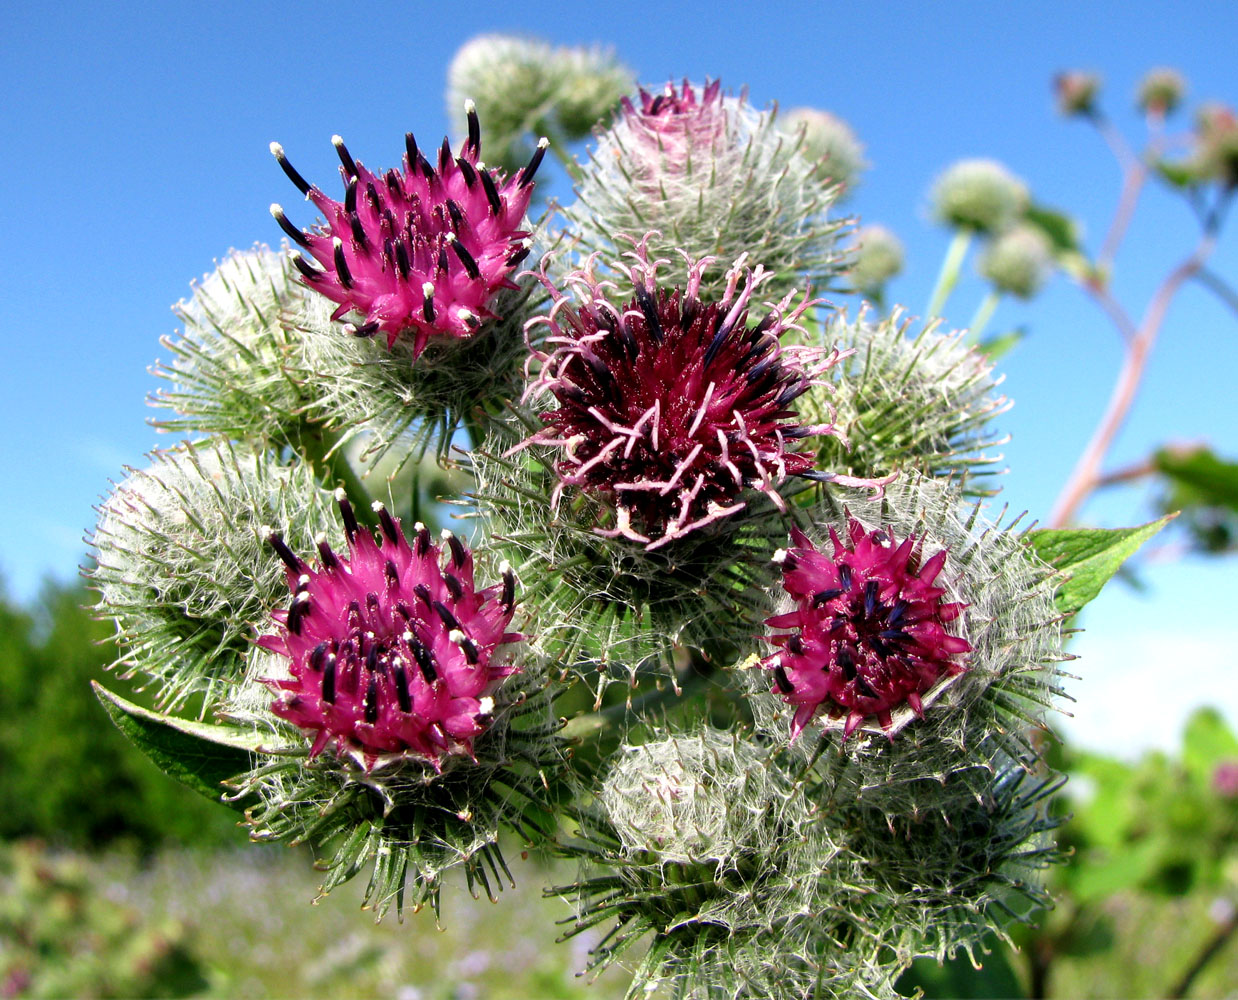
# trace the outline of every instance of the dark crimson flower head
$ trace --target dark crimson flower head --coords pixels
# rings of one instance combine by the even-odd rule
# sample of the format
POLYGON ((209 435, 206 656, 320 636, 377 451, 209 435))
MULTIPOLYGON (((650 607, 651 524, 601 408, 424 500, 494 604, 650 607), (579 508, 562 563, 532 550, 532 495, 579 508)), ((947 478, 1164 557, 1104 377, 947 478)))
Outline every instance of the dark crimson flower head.
POLYGON ((925 561, 921 543, 913 534, 900 541, 886 528, 869 529, 848 515, 848 539, 845 543, 831 527, 832 557, 819 551, 799 528, 791 528, 792 547, 774 555, 782 567, 784 588, 795 605, 794 610, 765 619, 772 628, 792 630, 765 637, 778 650, 762 662, 774 674, 776 691, 796 709, 791 730, 794 739, 819 712, 841 722, 846 737, 871 716, 892 736, 892 713, 904 706, 917 716, 923 713, 925 696, 942 682, 967 670, 962 655, 971 651, 970 642, 948 631, 947 625, 959 618, 966 604, 944 601, 945 589, 935 584, 949 554, 944 548, 925 561))
POLYGON ((274 613, 280 629, 257 639, 257 644, 290 660, 289 677, 267 682, 280 696, 270 708, 277 715, 314 734, 311 757, 333 743, 338 753, 362 756, 368 769, 391 755, 420 757, 437 768, 448 754, 473 755, 473 741, 486 727, 495 708, 492 695, 501 680, 518 669, 496 658, 496 648, 524 637, 506 631, 514 612, 515 580, 510 567, 502 566, 502 584, 483 590, 475 589, 472 554, 460 540, 445 530, 441 547, 433 542, 428 530, 418 523, 411 546, 402 533, 398 521, 376 502, 382 532, 378 543, 370 531, 360 528, 342 490, 337 494, 349 541, 349 557, 337 556, 322 537, 318 543, 320 566, 316 571, 290 550, 276 531, 267 537, 287 567, 292 599, 288 610, 274 613))
POLYGON ((293 183, 323 214, 327 223, 304 232, 289 222, 279 204, 270 209, 284 232, 313 258, 314 264, 298 253, 293 259, 306 284, 340 305, 333 315, 337 320, 354 311, 364 317, 349 328, 358 335, 386 334, 389 348, 402 336, 411 343, 414 356, 420 355, 430 337, 468 338, 485 320, 494 317, 488 306, 498 289, 512 286, 508 276, 529 252, 528 233, 521 228, 532 193, 533 180, 548 143, 543 138, 528 166, 509 179, 480 162, 480 129, 476 111, 468 105, 469 134, 459 157, 454 156, 445 138, 433 164, 408 132, 403 169, 374 174, 352 157, 339 136, 333 137, 346 190, 343 202, 332 200, 293 169, 279 143, 270 144, 273 154, 293 183))
POLYGON ((838 358, 837 352, 779 343, 812 302, 790 308, 793 292, 751 326, 748 315, 754 291, 767 276, 761 267, 746 273, 742 256, 729 271, 725 293, 719 301, 703 301, 698 295, 701 277, 714 258, 690 262, 686 288, 658 289, 655 270, 665 261, 649 261, 644 242, 631 255, 634 299, 618 309, 602 294, 607 284, 592 274, 593 261, 565 279, 585 300, 574 305, 547 281, 556 302, 549 315, 530 322, 549 324, 552 353, 539 355, 544 365, 531 392, 551 395, 560 405, 540 418, 547 426, 525 442, 555 445, 562 450, 554 466, 560 478, 551 503, 556 507, 565 486, 600 496, 615 507, 613 520, 598 527, 600 535, 627 538, 654 549, 746 507, 745 492, 755 487, 785 510, 778 486, 790 475, 810 473, 814 459, 794 450, 800 438, 834 432, 833 425, 800 425, 792 405, 838 358))

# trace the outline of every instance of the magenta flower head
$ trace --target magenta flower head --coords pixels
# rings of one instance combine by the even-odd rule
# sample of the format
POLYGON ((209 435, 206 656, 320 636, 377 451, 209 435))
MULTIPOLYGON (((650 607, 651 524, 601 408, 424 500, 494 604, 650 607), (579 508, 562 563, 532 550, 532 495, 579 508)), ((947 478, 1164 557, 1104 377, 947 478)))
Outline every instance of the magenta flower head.
POLYGON ((523 637, 506 631, 514 612, 515 582, 511 569, 502 567, 502 584, 481 591, 475 587, 473 555, 451 532, 443 532, 444 546, 433 544, 428 529, 418 524, 411 546, 402 533, 398 521, 376 502, 382 533, 378 543, 368 530, 362 530, 341 490, 337 495, 351 551, 347 558, 333 552, 323 538, 318 543, 320 566, 316 571, 287 547, 279 533, 270 530, 268 539, 286 565, 292 600, 288 610, 274 613, 281 629, 258 639, 256 644, 290 660, 289 677, 267 681, 279 696, 270 710, 314 735, 311 758, 332 744, 338 754, 360 758, 369 771, 379 762, 413 755, 438 769, 446 755, 473 755, 473 740, 486 729, 495 707, 492 695, 502 679, 518 670, 496 654, 500 647, 523 637))
POLYGON ((782 568, 784 589, 794 603, 794 610, 768 618, 765 623, 777 629, 790 629, 765 638, 779 649, 762 663, 774 674, 776 690, 795 710, 791 731, 794 739, 818 714, 840 722, 846 738, 871 717, 892 737, 894 712, 904 707, 906 717, 923 715, 925 700, 967 669, 962 655, 971 651, 971 643, 949 630, 966 605, 944 600, 946 590, 936 583, 948 556, 944 549, 924 559, 921 542, 912 534, 900 540, 885 528, 869 529, 848 515, 848 538, 845 543, 831 526, 832 555, 819 552, 802 530, 791 528, 792 547, 775 555, 782 568))
POLYGON ((528 233, 522 228, 532 192, 534 177, 548 144, 543 138, 527 167, 509 179, 480 162, 480 130, 477 113, 468 105, 468 136, 457 158, 445 138, 433 165, 408 132, 403 168, 375 175, 352 157, 339 136, 333 137, 346 190, 343 202, 332 200, 293 169, 279 143, 271 143, 272 152, 291 181, 323 214, 326 224, 303 232, 289 222, 278 204, 271 211, 287 235, 312 257, 312 262, 299 253, 293 259, 306 284, 337 304, 335 320, 354 312, 360 317, 347 328, 361 337, 384 333, 390 348, 400 338, 408 339, 415 357, 420 355, 431 337, 465 339, 495 315, 489 307, 498 290, 511 287, 510 274, 529 252, 528 233))
POLYGON ((811 473, 813 458, 794 449, 801 438, 834 432, 831 424, 798 424, 792 405, 840 356, 819 348, 782 345, 780 339, 813 303, 803 299, 792 309, 792 292, 752 325, 748 320, 754 292, 767 276, 761 267, 746 272, 742 256, 728 272, 724 296, 711 302, 698 296, 701 278, 714 258, 690 262, 686 288, 659 289, 655 276, 661 260, 650 260, 643 240, 629 256, 635 297, 619 309, 602 294, 609 285, 592 274, 593 260, 566 278, 584 300, 576 305, 551 285, 555 303, 549 315, 529 322, 550 326, 541 372, 531 391, 552 396, 559 406, 541 416, 545 428, 526 441, 560 448, 554 467, 559 479, 550 502, 555 509, 565 489, 572 488, 602 498, 614 515, 594 529, 603 536, 626 538, 653 550, 744 509, 750 488, 764 492, 781 510, 786 507, 778 488, 787 477, 811 473))

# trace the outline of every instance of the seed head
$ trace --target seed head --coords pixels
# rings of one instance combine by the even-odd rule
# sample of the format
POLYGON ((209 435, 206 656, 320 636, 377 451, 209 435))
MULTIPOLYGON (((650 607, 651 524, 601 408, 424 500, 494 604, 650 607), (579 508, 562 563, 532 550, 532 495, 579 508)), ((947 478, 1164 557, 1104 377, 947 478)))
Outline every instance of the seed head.
POLYGON ((553 352, 546 356, 533 393, 552 396, 559 406, 541 416, 546 428, 528 440, 561 448, 555 467, 561 480, 551 506, 568 487, 605 497, 614 509, 612 522, 596 526, 599 534, 625 538, 655 549, 745 508, 749 489, 758 489, 783 508, 777 488, 787 477, 811 471, 812 458, 794 449, 801 438, 832 432, 830 425, 799 425, 791 406, 837 359, 837 353, 779 343, 811 303, 791 304, 793 294, 774 306, 754 325, 748 321, 754 291, 767 276, 761 267, 745 272, 743 257, 727 273, 726 292, 720 300, 702 299, 699 285, 713 258, 690 262, 687 287, 660 289, 655 274, 662 261, 650 261, 644 240, 632 255, 631 277, 636 295, 619 310, 603 297, 602 283, 588 269, 568 275, 567 281, 585 296, 576 306, 556 290, 550 318, 531 321, 548 323, 553 352))
POLYGON ((517 669, 499 660, 495 650, 522 637, 505 631, 513 615, 515 580, 509 569, 501 584, 481 591, 474 587, 472 552, 448 531, 441 548, 419 524, 411 546, 394 518, 376 504, 382 527, 380 542, 358 526, 346 499, 337 494, 348 533, 349 557, 335 554, 322 538, 318 540, 319 569, 310 568, 273 530, 268 539, 285 564, 291 597, 287 610, 274 613, 279 629, 258 639, 257 645, 288 658, 290 677, 269 680, 279 697, 270 710, 314 735, 311 757, 333 744, 338 755, 358 754, 371 769, 381 757, 412 755, 439 767, 446 755, 473 755, 473 741, 488 726, 498 683, 517 669))
POLYGON ((293 258, 304 283, 338 304, 333 319, 359 314, 347 327, 359 337, 384 333, 390 348, 401 337, 411 343, 414 356, 420 355, 432 337, 463 339, 471 337, 483 321, 494 318, 493 299, 528 252, 523 225, 535 174, 547 146, 541 142, 528 166, 510 179, 482 165, 479 118, 471 106, 468 113, 468 136, 457 158, 445 138, 432 163, 408 132, 403 169, 374 174, 353 158, 338 135, 333 137, 346 190, 344 202, 336 202, 301 178, 276 142, 271 152, 300 191, 322 211, 327 223, 303 232, 289 222, 278 204, 271 211, 287 235, 314 260, 298 254, 293 258))

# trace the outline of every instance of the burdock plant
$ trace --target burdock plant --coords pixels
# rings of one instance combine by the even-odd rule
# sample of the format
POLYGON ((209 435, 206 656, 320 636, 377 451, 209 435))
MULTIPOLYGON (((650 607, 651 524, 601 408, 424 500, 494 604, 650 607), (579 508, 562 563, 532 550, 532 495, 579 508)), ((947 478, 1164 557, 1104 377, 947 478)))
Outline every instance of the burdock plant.
MULTIPOLYGON (((565 857, 577 878, 549 890, 571 902, 568 933, 600 929, 589 966, 631 961, 633 997, 660 986, 678 997, 894 997, 898 976, 915 957, 968 951, 1043 900, 1035 870, 1054 858, 1046 802, 1057 781, 1040 757, 1043 712, 1060 695, 1063 625, 1122 559, 1101 534, 1022 531, 1015 517, 993 522, 978 500, 995 492, 992 419, 1005 408, 991 361, 933 323, 912 336, 903 315, 848 317, 814 295, 848 267, 830 209, 859 155, 810 116, 788 130, 715 82, 629 89, 624 69, 606 54, 490 35, 470 43, 452 65, 452 105, 462 110, 463 143, 423 149, 409 132, 399 168, 372 172, 338 139, 342 201, 304 180, 276 144, 278 164, 322 216, 316 223, 272 211, 292 247, 229 255, 178 309, 184 330, 167 344, 161 427, 189 438, 124 477, 100 504, 91 578, 122 639, 121 671, 157 688, 159 713, 100 690, 114 721, 172 775, 240 811, 253 839, 310 844, 325 871, 324 892, 366 871, 365 901, 376 911, 443 902, 452 870, 492 897, 510 877, 503 850, 514 843, 565 857), (529 219, 537 173, 596 122, 595 148, 574 175, 579 200, 540 228, 529 219), (447 488, 454 508, 424 502, 417 478, 427 461, 441 463, 447 488), (482 121, 496 128, 498 168, 482 160, 482 121), (1069 585, 1063 569, 1087 555, 1086 585, 1069 585), (554 234, 555 252, 532 254, 539 232, 554 234), (447 508, 473 520, 444 531, 447 508), (509 160, 544 125, 549 138, 509 160)), ((965 230, 1004 230, 1026 207, 1022 185, 991 164, 970 165, 939 186, 940 216, 965 230)))

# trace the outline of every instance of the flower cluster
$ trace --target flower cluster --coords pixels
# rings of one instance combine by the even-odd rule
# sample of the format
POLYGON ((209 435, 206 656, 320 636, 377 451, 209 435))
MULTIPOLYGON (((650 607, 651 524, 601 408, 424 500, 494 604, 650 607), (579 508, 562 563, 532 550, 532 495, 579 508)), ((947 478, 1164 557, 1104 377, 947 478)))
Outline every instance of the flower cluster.
POLYGON ((338 304, 334 319, 356 312, 361 318, 347 328, 359 337, 383 333, 390 347, 402 336, 411 342, 414 357, 421 354, 431 337, 468 338, 494 314, 490 305, 497 291, 510 285, 509 274, 529 254, 528 232, 522 227, 532 194, 533 179, 547 147, 541 142, 528 166, 508 179, 481 164, 480 120, 471 106, 468 115, 468 137, 457 157, 445 138, 433 165, 408 132, 403 169, 375 174, 353 158, 338 135, 333 138, 346 190, 343 202, 334 201, 308 182, 292 167, 279 143, 272 143, 272 153, 293 183, 325 216, 326 225, 304 232, 291 224, 278 204, 271 211, 287 235, 313 258, 293 257, 305 283, 338 304))
POLYGON ((447 754, 473 755, 473 740, 485 729, 494 707, 493 689, 516 668, 496 657, 497 648, 522 637, 506 631, 514 611, 515 580, 510 568, 503 567, 503 584, 482 591, 474 587, 472 553, 448 531, 442 551, 420 523, 410 546, 394 517, 376 503, 382 531, 380 542, 360 527, 342 490, 337 496, 347 532, 349 557, 338 556, 321 537, 318 543, 321 568, 314 570, 287 547, 278 531, 268 532, 268 539, 286 565, 292 596, 289 608, 274 615, 281 628, 258 639, 257 644, 290 660, 290 678, 270 680, 278 696, 271 711, 315 735, 310 757, 332 744, 339 753, 358 753, 369 768, 390 755, 414 754, 438 767, 447 754))
MULTIPOLYGON (((977 497, 991 496, 991 418, 1005 408, 989 356, 932 322, 914 336, 899 309, 874 320, 903 251, 891 232, 868 226, 841 252, 832 207, 863 167, 860 140, 835 116, 801 109, 780 122, 714 82, 630 91, 627 70, 606 53, 487 35, 468 44, 451 64, 452 105, 464 108, 462 145, 423 151, 409 132, 401 168, 371 172, 335 137, 345 191, 339 202, 306 181, 274 143, 277 162, 323 218, 304 231, 271 206, 295 252, 233 254, 179 307, 186 333, 172 343, 163 428, 205 436, 132 473, 101 505, 94 580, 125 641, 126 668, 155 681, 166 706, 201 705, 197 721, 130 708, 208 761, 256 839, 312 845, 329 891, 368 866, 367 906, 437 905, 447 870, 491 896, 510 877, 499 847, 501 830, 580 862, 570 935, 613 920, 589 964, 600 966, 653 939, 631 987, 694 997, 889 995, 912 957, 969 948, 994 929, 1006 890, 1039 901, 1022 879, 1052 853, 1032 842, 1053 825, 1041 803, 1055 779, 1027 779, 1040 751, 1029 734, 1056 695, 1063 634, 1056 575, 1014 527, 984 522, 977 497), (573 174, 578 200, 540 230, 539 267, 524 273, 539 164, 593 128, 597 146, 573 174), (440 525, 439 493, 469 505, 479 552, 440 525), (853 319, 812 295, 836 279, 874 300, 853 319), (496 133, 488 168, 481 158, 481 117, 496 133)), ((1000 291, 1029 295, 1047 275, 1051 254, 1022 183, 993 161, 966 161, 939 179, 934 210, 956 233, 944 284, 977 234, 988 242, 981 269, 1000 291)), ((1210 121, 1227 163, 1233 115, 1210 121)))

